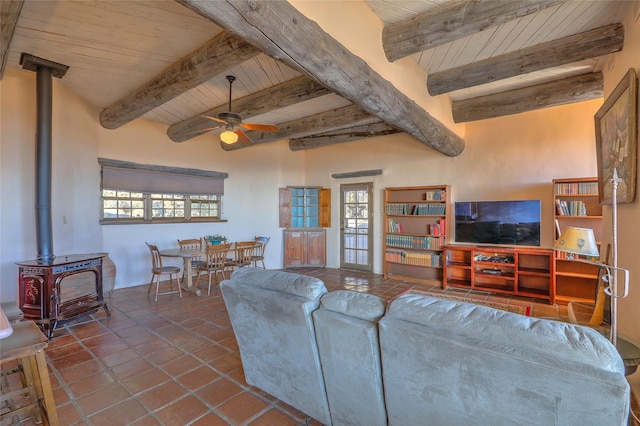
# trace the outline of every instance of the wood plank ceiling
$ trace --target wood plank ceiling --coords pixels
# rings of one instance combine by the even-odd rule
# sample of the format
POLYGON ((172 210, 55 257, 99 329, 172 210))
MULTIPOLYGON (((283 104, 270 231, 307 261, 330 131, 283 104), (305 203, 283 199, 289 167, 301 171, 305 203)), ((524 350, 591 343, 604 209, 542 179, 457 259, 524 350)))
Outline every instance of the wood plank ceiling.
MULTIPOLYGON (((2 67, 20 67, 20 54, 27 53, 70 66, 61 82, 101 111, 100 120, 105 128, 117 128, 139 117, 166 124, 170 139, 180 143, 207 131, 215 123, 202 116, 228 111, 229 84, 225 75, 234 75, 232 110, 247 122, 276 124, 281 129, 275 133, 246 130, 253 144, 221 144, 229 151, 287 138, 293 151, 404 131, 425 145, 451 157, 460 154, 465 142, 442 124, 287 2, 259 1, 114 1, 104 0, 56 1, 2 0, 2 67), (314 57, 305 54, 313 48, 314 57)), ((385 25, 380 37, 389 62, 410 56, 427 72, 424 86, 415 90, 427 90, 431 96, 449 96, 455 122, 467 122, 601 97, 603 92, 601 71, 609 54, 624 48, 624 29, 620 23, 625 13, 632 13, 633 1, 557 1, 363 0, 385 25)))

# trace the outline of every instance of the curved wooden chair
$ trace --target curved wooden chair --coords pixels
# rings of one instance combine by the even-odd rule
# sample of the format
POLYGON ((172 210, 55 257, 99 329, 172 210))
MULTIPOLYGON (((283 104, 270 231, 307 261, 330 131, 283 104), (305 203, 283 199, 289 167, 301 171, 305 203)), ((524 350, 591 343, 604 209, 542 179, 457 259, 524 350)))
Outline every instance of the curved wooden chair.
POLYGON ((246 241, 242 242, 234 242, 232 250, 234 254, 233 258, 229 258, 226 263, 226 267, 231 269, 249 266, 252 264, 252 260, 251 260, 256 243, 253 241, 246 241))
POLYGON ((256 267, 258 262, 262 262, 262 268, 266 269, 264 261, 264 253, 267 245, 270 240, 270 237, 262 236, 256 236, 254 239, 255 244, 253 255, 252 253, 251 259, 253 266, 256 267))
MULTIPOLYGON (((190 250, 188 249, 198 250, 202 251, 202 240, 198 238, 194 238, 190 239, 184 239, 182 240, 178 239, 177 241, 181 250, 190 250)), ((199 274, 201 269, 206 268, 206 262, 203 258, 203 256, 192 256, 191 262, 192 264, 192 270, 199 274)), ((183 271, 183 281, 184 279, 184 273, 187 271, 183 271)))
POLYGON ((206 267, 201 270, 196 280, 196 288, 197 286, 202 272, 206 272, 208 275, 208 295, 210 295, 212 281, 212 277, 215 278, 216 283, 219 283, 218 278, 218 274, 222 274, 222 280, 226 279, 225 271, 227 266, 227 257, 232 244, 217 244, 215 245, 208 245, 206 251, 206 267))
MULTIPOLYGON (((602 326, 604 321, 604 311, 607 298, 605 292, 605 284, 603 278, 604 272, 604 268, 600 268, 598 275, 596 289, 595 300, 594 304, 575 301, 570 301, 567 306, 567 310, 569 322, 576 324, 584 325, 595 328, 602 326)), ((606 251, 606 262, 608 263, 610 255, 610 243, 606 251)))
POLYGON ((180 272, 180 268, 176 266, 162 266, 162 258, 157 246, 152 244, 146 243, 150 250, 152 258, 152 277, 148 289, 148 294, 149 294, 153 285, 154 281, 156 281, 155 301, 157 302, 158 298, 158 295, 172 294, 177 292, 182 299, 182 294, 180 284, 178 280, 178 275, 180 272), (169 275, 169 280, 170 290, 161 293, 159 292, 160 278, 163 275, 169 275), (174 274, 176 279, 177 290, 173 290, 173 284, 174 274))

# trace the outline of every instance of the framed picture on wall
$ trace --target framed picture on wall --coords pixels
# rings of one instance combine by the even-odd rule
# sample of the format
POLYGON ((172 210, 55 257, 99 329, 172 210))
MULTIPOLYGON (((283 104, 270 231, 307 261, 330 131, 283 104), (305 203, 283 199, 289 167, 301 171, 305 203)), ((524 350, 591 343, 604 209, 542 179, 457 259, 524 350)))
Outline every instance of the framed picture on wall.
POLYGON ((638 102, 637 75, 632 67, 619 83, 595 115, 596 146, 597 156, 599 196, 601 204, 612 204, 612 180, 615 169, 620 180, 618 186, 616 197, 617 203, 629 203, 634 200, 636 188, 636 174, 638 135, 638 118, 637 114, 638 102))

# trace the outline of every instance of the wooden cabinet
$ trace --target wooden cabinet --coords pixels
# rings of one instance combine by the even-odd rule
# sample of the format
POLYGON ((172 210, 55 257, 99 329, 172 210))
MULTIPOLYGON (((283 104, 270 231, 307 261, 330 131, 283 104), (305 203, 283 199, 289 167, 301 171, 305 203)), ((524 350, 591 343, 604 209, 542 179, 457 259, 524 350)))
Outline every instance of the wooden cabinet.
POLYGON ((281 228, 312 228, 321 227, 323 228, 331 226, 331 211, 330 207, 331 193, 330 188, 310 187, 288 187, 279 189, 279 222, 281 228))
POLYGON ((292 186, 279 189, 279 226, 285 228, 283 245, 284 249, 284 268, 307 267, 324 267, 326 263, 326 232, 323 228, 331 226, 331 192, 330 188, 303 186, 292 186))
POLYGON ((448 201, 449 186, 438 186, 400 187, 385 188, 385 212, 384 267, 384 276, 399 279, 409 279, 415 281, 441 284, 443 279, 442 255, 447 233, 447 216, 449 212, 448 201))
POLYGON ((284 268, 307 267, 324 267, 326 264, 326 234, 324 229, 288 229, 284 231, 284 268))
MULTIPOLYGON (((593 229, 597 241, 599 246, 602 236, 602 208, 599 203, 598 182, 596 176, 587 178, 579 178, 557 179, 553 180, 555 213, 555 241, 566 226, 580 227, 593 229)), ((558 303, 566 303, 573 301, 593 302, 595 298, 598 275, 598 267, 574 261, 568 258, 568 253, 556 251, 554 256, 555 268, 555 295, 558 303)))
POLYGON ((554 301, 553 284, 553 251, 549 249, 484 247, 453 245, 445 247, 446 261, 444 267, 443 288, 454 287, 531 297, 548 300, 553 305, 554 301))

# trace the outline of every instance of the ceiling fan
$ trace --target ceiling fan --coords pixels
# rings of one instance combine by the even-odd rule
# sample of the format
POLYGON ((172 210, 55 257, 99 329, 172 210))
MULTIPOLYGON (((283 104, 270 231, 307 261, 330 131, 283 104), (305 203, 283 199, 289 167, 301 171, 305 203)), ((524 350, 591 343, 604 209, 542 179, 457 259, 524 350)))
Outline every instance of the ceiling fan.
POLYGON ((241 115, 231 112, 232 86, 237 77, 228 74, 226 78, 229 82, 229 107, 227 112, 218 113, 217 117, 202 115, 203 117, 218 123, 218 125, 207 129, 208 130, 213 130, 218 128, 224 126, 225 130, 219 135, 222 142, 229 144, 239 141, 244 144, 249 144, 253 141, 240 129, 252 130, 272 132, 276 132, 280 129, 275 125, 259 124, 243 123, 241 115))

